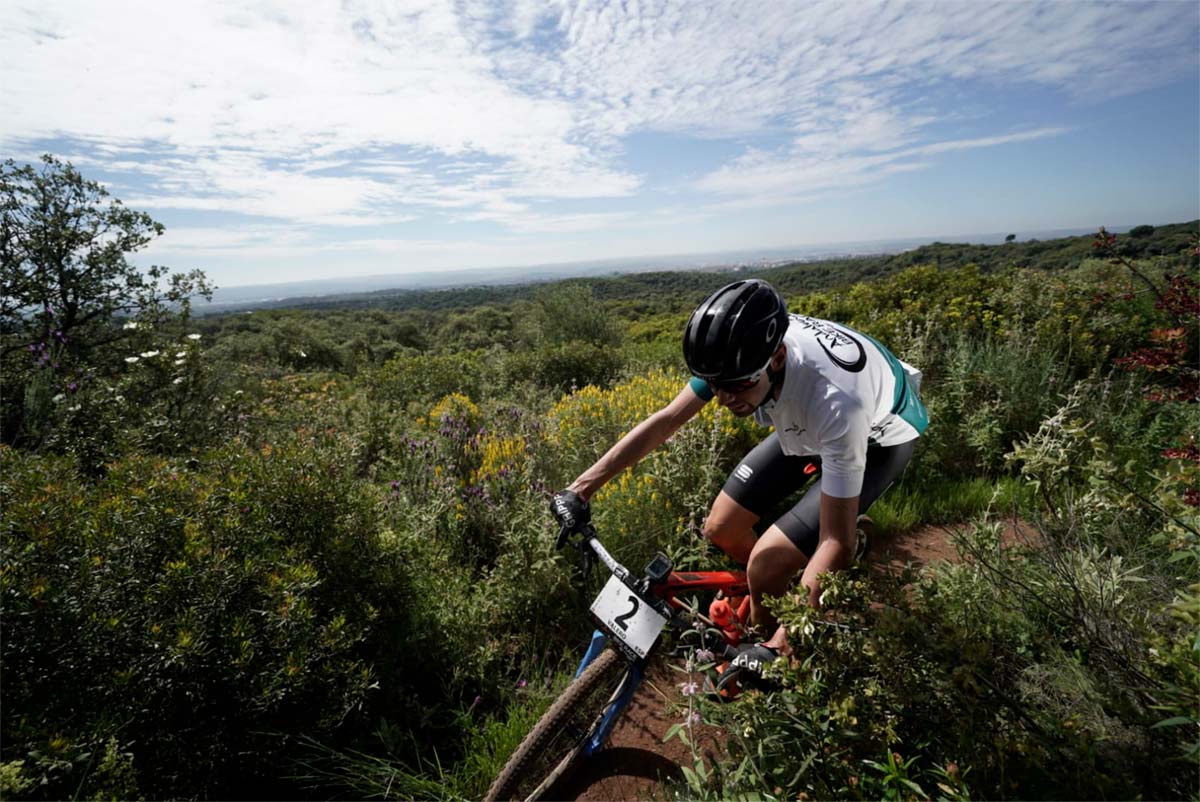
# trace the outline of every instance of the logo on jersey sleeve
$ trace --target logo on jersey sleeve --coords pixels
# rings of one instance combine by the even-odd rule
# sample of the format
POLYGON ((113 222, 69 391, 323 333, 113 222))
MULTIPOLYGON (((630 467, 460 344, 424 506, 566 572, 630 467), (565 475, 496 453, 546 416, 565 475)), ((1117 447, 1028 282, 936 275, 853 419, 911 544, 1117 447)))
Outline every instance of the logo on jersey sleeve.
MULTIPOLYGON (((846 334, 847 339, 857 347, 858 351, 858 356, 856 360, 852 361, 844 360, 835 355, 825 344, 818 339, 818 343, 825 352, 829 359, 840 367, 849 372, 856 373, 862 371, 866 365, 867 360, 864 348, 858 340, 846 334)), ((835 347, 839 344, 835 343, 835 347)))
POLYGON ((735 471, 735 475, 743 482, 749 481, 753 474, 753 469, 749 466, 743 463, 744 464, 739 465, 735 471))
POLYGON ((815 340, 825 353, 830 361, 848 372, 857 373, 862 371, 868 362, 863 344, 855 337, 843 330, 824 321, 802 316, 793 316, 802 326, 812 332, 815 340), (857 349, 857 359, 845 359, 835 354, 833 349, 842 350, 852 346, 857 349))

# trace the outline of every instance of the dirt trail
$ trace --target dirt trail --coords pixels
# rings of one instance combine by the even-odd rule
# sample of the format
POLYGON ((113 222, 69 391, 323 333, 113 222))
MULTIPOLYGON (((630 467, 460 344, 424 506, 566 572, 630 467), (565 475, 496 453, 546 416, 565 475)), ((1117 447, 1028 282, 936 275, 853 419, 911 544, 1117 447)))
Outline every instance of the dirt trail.
MULTIPOLYGON (((675 737, 664 743, 663 739, 671 726, 683 720, 686 713, 686 703, 679 686, 686 679, 685 675, 659 661, 654 664, 617 725, 606 748, 551 790, 548 799, 600 801, 623 800, 645 800, 664 797, 661 787, 663 780, 682 779, 681 765, 692 766, 691 750, 675 737)), ((692 729, 699 751, 708 761, 724 752, 724 734, 713 727, 701 725, 692 729)))
MULTIPOLYGON (((677 738, 665 743, 663 739, 670 727, 684 718, 684 700, 679 690, 685 676, 660 662, 655 664, 613 732, 609 746, 550 791, 549 799, 587 802, 662 799, 670 795, 662 786, 663 780, 682 778, 681 766, 692 766, 692 752, 677 738)), ((919 566, 936 561, 957 561, 958 557, 950 537, 960 526, 926 526, 892 537, 879 537, 871 546, 868 561, 882 570, 899 570, 909 563, 919 566)), ((724 752, 725 733, 703 724, 695 730, 700 754, 710 761, 724 752)), ((1002 541, 1009 544, 1029 540, 1031 532, 1025 525, 1009 523, 1002 536, 1002 541)))

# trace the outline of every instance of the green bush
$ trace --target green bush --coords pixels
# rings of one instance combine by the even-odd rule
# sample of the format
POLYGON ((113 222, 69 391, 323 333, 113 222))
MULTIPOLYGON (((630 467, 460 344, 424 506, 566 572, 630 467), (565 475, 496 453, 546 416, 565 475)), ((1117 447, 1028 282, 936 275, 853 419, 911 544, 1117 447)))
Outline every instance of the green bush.
POLYGON ((922 440, 922 469, 953 477, 968 475, 994 476, 1004 467, 1004 457, 1014 442, 1036 430, 1043 419, 1054 411, 1064 390, 1063 375, 1069 371, 1054 352, 1037 349, 1017 340, 952 338, 937 360, 928 365, 921 393, 930 414, 931 425, 922 440))
POLYGON ((481 351, 465 351, 451 354, 412 353, 395 356, 377 369, 364 372, 361 382, 367 389, 372 399, 379 403, 392 404, 403 410, 413 401, 429 404, 454 392, 477 398, 487 377, 488 353, 481 351))
POLYGON ((871 798, 942 795, 948 798, 1195 798, 1200 791, 1193 771, 1200 715, 1200 670, 1195 633, 1200 520, 1195 507, 1174 500, 1178 485, 1155 476, 1164 466, 1150 454, 1137 463, 1113 462, 1121 449, 1102 433, 1131 425, 1129 420, 1094 425, 1092 416, 1113 408, 1111 388, 1086 382, 1070 391, 1060 408, 1014 448, 1011 459, 1041 501, 1033 541, 1004 545, 998 523, 984 522, 959 533, 960 563, 931 565, 921 576, 865 575, 858 569, 827 578, 820 612, 786 599, 778 609, 798 661, 779 667, 783 691, 705 713, 735 733, 733 760, 719 771, 713 792, 724 797, 773 787, 776 796, 871 798))
POLYGON ((401 556, 380 548, 373 508, 342 464, 308 450, 266 450, 254 454, 235 450, 211 455, 192 471, 160 459, 136 457, 114 464, 99 485, 80 483, 68 461, 2 451, 6 506, 3 522, 3 666, 5 678, 4 758, 44 768, 38 793, 49 798, 69 796, 82 780, 79 754, 96 754, 113 737, 129 752, 141 792, 154 796, 247 794, 247 776, 276 787, 288 751, 282 748, 288 734, 326 735, 354 729, 385 669, 391 682, 404 674, 395 666, 377 668, 385 634, 412 627, 401 556))
POLYGON ((503 362, 503 375, 506 386, 532 384, 556 394, 591 385, 607 387, 619 378, 624 363, 622 353, 619 349, 580 342, 558 345, 546 345, 527 351, 515 351, 507 354, 503 362))
POLYGON ((968 549, 983 559, 928 572, 911 591, 902 585, 912 577, 868 577, 851 571, 828 579, 822 612, 790 605, 780 612, 800 662, 778 670, 784 689, 769 695, 751 695, 733 707, 708 707, 703 716, 730 731, 731 758, 718 772, 713 794, 724 799, 771 789, 778 798, 971 798, 1193 798, 1200 789, 1183 760, 1194 752, 1195 694, 1181 690, 1196 679, 1196 668, 1183 658, 1195 635, 1175 626, 1165 649, 1137 617, 1155 608, 1128 596, 1141 579, 1104 554, 1083 556, 1074 564, 1079 576, 1107 577, 1096 593, 1123 595, 1126 606, 1089 619, 1085 625, 1114 628, 1142 647, 1133 667, 1112 656, 1062 604, 1075 586, 1032 551, 999 548, 995 530, 983 527, 965 535, 968 549), (1147 702, 1174 688, 1170 710, 1157 709, 1147 702))

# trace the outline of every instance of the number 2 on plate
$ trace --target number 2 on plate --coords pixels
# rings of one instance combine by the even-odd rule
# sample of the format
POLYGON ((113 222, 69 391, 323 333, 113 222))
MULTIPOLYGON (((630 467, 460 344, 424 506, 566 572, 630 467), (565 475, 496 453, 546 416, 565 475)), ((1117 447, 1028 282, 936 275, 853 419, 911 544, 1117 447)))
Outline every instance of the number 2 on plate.
POLYGON ((632 607, 628 612, 616 617, 613 622, 624 631, 628 631, 628 625, 625 621, 634 616, 639 608, 639 601, 637 597, 633 595, 628 595, 628 601, 632 603, 632 607))

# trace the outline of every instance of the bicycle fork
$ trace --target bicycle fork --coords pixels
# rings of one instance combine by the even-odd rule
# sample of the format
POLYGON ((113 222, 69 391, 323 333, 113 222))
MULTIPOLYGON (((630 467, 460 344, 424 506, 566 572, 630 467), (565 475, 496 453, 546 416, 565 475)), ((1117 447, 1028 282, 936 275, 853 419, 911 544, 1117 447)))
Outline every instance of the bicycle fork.
MULTIPOLYGON (((592 728, 583 747, 582 755, 590 756, 599 751, 603 746, 624 709, 629 703, 644 677, 644 665, 631 662, 621 681, 606 705, 598 723, 592 728)), ((595 630, 588 648, 575 675, 577 679, 592 661, 600 654, 607 642, 607 637, 599 630, 595 630)))

